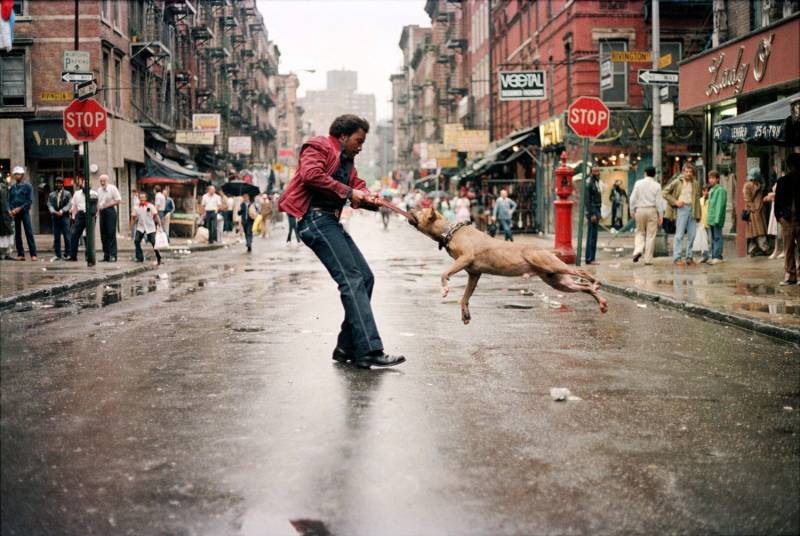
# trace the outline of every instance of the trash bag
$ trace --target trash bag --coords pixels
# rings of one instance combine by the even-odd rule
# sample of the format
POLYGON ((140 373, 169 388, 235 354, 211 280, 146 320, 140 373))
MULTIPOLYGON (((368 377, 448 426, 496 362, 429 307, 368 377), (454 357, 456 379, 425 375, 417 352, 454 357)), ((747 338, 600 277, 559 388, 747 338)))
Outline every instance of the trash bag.
POLYGON ((195 237, 195 241, 200 244, 207 244, 209 241, 209 230, 205 227, 198 227, 196 233, 195 237))
POLYGON ((154 247, 156 250, 167 249, 169 248, 169 242, 166 234, 163 229, 159 229, 156 233, 155 239, 155 243, 154 247))
POLYGON ((698 224, 692 248, 693 251, 705 252, 709 251, 709 246, 707 232, 705 228, 702 224, 698 224))
POLYGON ((253 233, 258 235, 261 231, 262 223, 262 215, 258 214, 260 215, 257 215, 254 221, 253 228, 253 233))

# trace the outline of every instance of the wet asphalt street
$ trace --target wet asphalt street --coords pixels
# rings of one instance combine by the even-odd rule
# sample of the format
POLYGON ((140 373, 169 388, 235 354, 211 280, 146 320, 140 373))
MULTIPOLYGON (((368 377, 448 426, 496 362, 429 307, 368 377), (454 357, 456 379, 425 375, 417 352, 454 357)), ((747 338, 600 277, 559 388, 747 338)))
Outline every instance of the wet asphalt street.
POLYGON ((282 228, 267 242, 257 238, 251 257, 239 246, 189 256, 139 277, 1 313, 1 352, 2 535, 181 535, 666 534, 797 534, 800 530, 800 353, 794 345, 606 293, 611 311, 603 316, 589 295, 562 295, 536 279, 483 277, 471 302, 472 324, 461 324, 458 301, 467 277, 453 277, 449 298, 440 299, 439 276, 449 261, 433 242, 399 221, 386 233, 371 214, 354 218, 350 229, 376 274, 374 307, 387 351, 405 353, 409 362, 393 369, 362 371, 329 359, 342 313, 335 285, 309 249, 284 249, 282 228), (554 403, 549 388, 566 386, 577 399, 554 403))

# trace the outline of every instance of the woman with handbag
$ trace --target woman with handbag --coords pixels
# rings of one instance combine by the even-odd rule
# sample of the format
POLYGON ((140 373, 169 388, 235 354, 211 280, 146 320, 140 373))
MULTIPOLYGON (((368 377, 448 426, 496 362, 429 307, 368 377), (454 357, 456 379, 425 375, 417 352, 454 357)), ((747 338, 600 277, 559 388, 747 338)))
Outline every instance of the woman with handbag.
POLYGON ((246 241, 247 252, 250 253, 252 250, 253 228, 254 223, 259 212, 255 202, 250 200, 250 195, 245 192, 239 209, 238 214, 241 218, 242 228, 243 228, 246 241))
POLYGON ((747 252, 751 256, 764 256, 769 254, 766 236, 766 229, 763 214, 763 194, 761 186, 761 173, 759 168, 753 167, 748 172, 747 181, 743 188, 744 211, 741 216, 743 220, 747 222, 746 233, 746 238, 748 242, 747 252))

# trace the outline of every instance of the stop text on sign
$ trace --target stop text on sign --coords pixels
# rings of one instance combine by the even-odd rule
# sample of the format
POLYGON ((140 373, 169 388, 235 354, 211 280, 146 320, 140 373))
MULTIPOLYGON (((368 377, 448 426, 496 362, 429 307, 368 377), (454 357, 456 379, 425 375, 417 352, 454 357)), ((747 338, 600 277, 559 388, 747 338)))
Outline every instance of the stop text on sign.
POLYGON ((500 100, 540 100, 546 98, 546 73, 543 71, 515 71, 511 72, 498 72, 500 89, 499 96, 500 100))
POLYGON ((583 124, 590 126, 598 126, 608 121, 609 117, 609 113, 605 110, 583 109, 571 109, 569 119, 570 123, 583 124))
POLYGON ((65 113, 65 124, 66 128, 88 131, 104 124, 106 119, 106 112, 92 112, 88 113, 82 112, 65 113))

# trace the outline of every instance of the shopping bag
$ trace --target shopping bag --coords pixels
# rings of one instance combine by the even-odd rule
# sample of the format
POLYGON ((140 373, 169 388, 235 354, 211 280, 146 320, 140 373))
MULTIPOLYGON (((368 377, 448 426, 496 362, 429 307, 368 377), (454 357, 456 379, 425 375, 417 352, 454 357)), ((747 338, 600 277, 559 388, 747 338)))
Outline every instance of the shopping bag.
POLYGON ((709 250, 709 245, 708 241, 707 232, 705 228, 702 224, 698 224, 692 249, 694 251, 705 252, 709 250))
POLYGON ((195 241, 200 244, 205 244, 209 242, 209 230, 205 227, 198 227, 196 233, 195 237, 195 241))
POLYGON ((257 234, 261 232, 262 222, 262 217, 259 213, 259 215, 257 215, 254 221, 253 228, 253 234, 257 234))
POLYGON ((156 250, 167 249, 169 248, 169 243, 168 238, 165 232, 160 228, 156 233, 155 239, 155 243, 154 247, 156 250))

